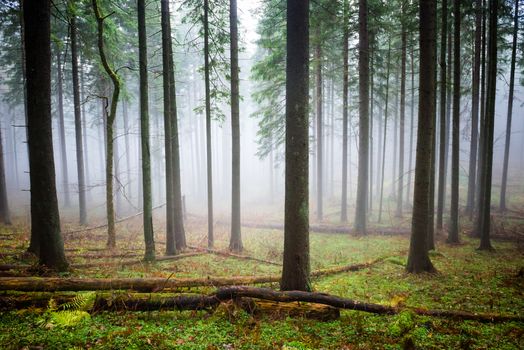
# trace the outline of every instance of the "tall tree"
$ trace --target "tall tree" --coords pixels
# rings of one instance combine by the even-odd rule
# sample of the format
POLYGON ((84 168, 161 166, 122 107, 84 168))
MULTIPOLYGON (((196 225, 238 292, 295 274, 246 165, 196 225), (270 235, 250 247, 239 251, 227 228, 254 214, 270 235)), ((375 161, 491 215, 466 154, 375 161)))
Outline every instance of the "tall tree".
POLYGON ((77 37, 76 15, 73 3, 70 3, 71 9, 70 28, 71 50, 72 69, 73 91, 74 112, 75 128, 76 156, 78 184, 79 204, 79 220, 81 225, 87 225, 86 193, 86 188, 84 166, 84 160, 82 126, 82 122, 80 100, 79 70, 78 66, 77 37))
POLYGON ((481 0, 476 0, 475 11, 475 34, 474 53, 473 68, 472 85, 471 132, 470 149, 469 170, 468 183, 467 202, 466 209, 467 213, 471 215, 474 206, 475 194, 475 186, 477 179, 476 169, 478 140, 479 108, 480 67, 481 61, 481 43, 482 21, 482 4, 481 0))
POLYGON ((346 223, 348 219, 347 214, 347 205, 348 157, 348 111, 349 69, 349 5, 348 0, 344 0, 343 17, 344 15, 343 22, 343 102, 342 111, 343 115, 342 148, 342 187, 341 210, 341 222, 346 223))
POLYGON ((213 220, 213 194, 212 159, 211 128, 211 118, 210 73, 209 29, 209 0, 204 0, 204 66, 205 94, 206 134, 207 168, 207 190, 208 222, 208 247, 212 248, 214 244, 213 220))
POLYGON ((357 195, 355 217, 355 231, 360 234, 367 234, 367 206, 368 184, 369 140, 369 46, 367 20, 368 12, 367 0, 359 0, 359 56, 358 60, 359 78, 359 150, 357 195))
POLYGON ((8 202, 7 190, 6 181, 5 168, 4 151, 3 146, 2 131, 0 126, 0 222, 7 225, 11 224, 10 214, 8 202))
POLYGON ((107 247, 111 249, 116 246, 115 219, 115 213, 113 193, 113 182, 114 134, 114 123, 116 116, 117 107, 121 86, 120 78, 116 72, 109 64, 106 55, 104 45, 104 21, 109 17, 102 14, 97 0, 92 0, 92 5, 97 25, 97 45, 102 65, 106 73, 112 81, 113 87, 109 113, 103 112, 107 115, 106 130, 106 205, 108 228, 108 236, 107 247))
POLYGON ((512 50, 511 59, 510 76, 509 89, 508 104, 506 128, 506 133, 504 157, 503 169, 501 187, 499 207, 501 211, 506 211, 506 192, 508 175, 508 171, 510 147, 513 109, 513 102, 515 79, 515 68, 517 44, 518 32, 518 25, 519 19, 518 15, 519 5, 519 0, 515 0, 514 26, 513 33, 512 50))
POLYGON ((285 160, 286 164, 285 177, 285 216, 284 239, 284 255, 281 285, 281 290, 310 290, 309 274, 310 270, 309 251, 309 168, 309 145, 308 124, 309 86, 309 0, 287 0, 287 23, 286 90, 286 145, 285 160))
POLYGON ((316 169, 317 173, 316 180, 317 210, 317 220, 321 221, 323 217, 323 192, 324 170, 324 154, 323 145, 324 141, 323 128, 324 121, 323 120, 323 88, 322 65, 321 23, 320 21, 316 24, 315 33, 315 93, 316 115, 316 159, 317 163, 316 169))
POLYGON ((169 75, 170 65, 170 52, 169 48, 171 39, 169 1, 161 0, 161 16, 162 38, 162 50, 163 102, 165 146, 165 162, 166 184, 166 255, 172 255, 176 254, 176 250, 174 228, 174 216, 173 203, 174 199, 173 192, 173 182, 172 145, 171 108, 170 79, 169 75))
POLYGON ((450 225, 447 243, 459 243, 459 167, 460 153, 460 99, 461 77, 460 64, 461 60, 460 53, 460 31, 461 21, 460 0, 454 0, 453 5, 454 28, 453 53, 453 105, 452 128, 452 155, 451 178, 451 194, 450 217, 450 225))
POLYGON ((63 74, 62 70, 63 68, 61 56, 61 43, 57 43, 56 61, 57 65, 57 107, 59 116, 58 120, 59 124, 59 133, 61 162, 62 178, 62 184, 64 196, 64 200, 66 207, 70 206, 69 184, 68 175, 68 170, 67 151, 65 131, 65 120, 63 102, 63 74))
POLYGON ((60 221, 56 191, 51 122, 51 60, 50 37, 50 0, 24 0, 24 11, 25 35, 24 42, 26 57, 27 101, 29 161, 31 196, 31 236, 39 239, 39 263, 59 271, 64 271, 68 269, 68 265, 64 252, 64 247, 61 235, 60 221))
POLYGON ((146 15, 145 0, 137 0, 139 48, 140 101, 140 119, 141 141, 142 160, 143 210, 143 224, 145 244, 145 252, 144 261, 151 261, 155 259, 155 248, 153 228, 152 207, 151 174, 149 134, 149 117, 148 94, 147 49, 146 15))
POLYGON ((494 129, 495 107, 497 69, 497 22, 498 0, 489 0, 489 21, 487 83, 486 94, 485 121, 483 127, 485 136, 483 149, 485 152, 483 159, 480 176, 481 196, 482 202, 479 202, 479 208, 478 225, 480 229, 480 250, 493 250, 490 239, 491 219, 490 211, 491 207, 492 167, 493 155, 493 141, 494 129))
POLYGON ((446 51, 448 23, 448 5, 447 0, 442 0, 441 32, 440 53, 440 101, 439 110, 440 114, 439 123, 439 136, 440 134, 438 187, 437 194, 437 217, 436 224, 438 232, 443 230, 443 218, 445 194, 445 187, 446 171, 445 167, 446 157, 446 147, 447 135, 446 114, 447 110, 446 106, 447 88, 447 72, 446 51))
POLYGON ((233 251, 242 251, 241 226, 240 185, 240 136, 239 113, 239 76, 238 53, 238 35, 237 0, 230 0, 230 33, 231 79, 231 120, 232 142, 232 202, 231 225, 231 235, 229 248, 233 251))
POLYGON ((420 34, 419 42, 420 54, 419 95, 417 143, 414 193, 411 236, 409 253, 407 265, 407 271, 412 273, 429 272, 435 271, 427 251, 429 195, 428 186, 429 188, 431 164, 427 154, 430 154, 432 145, 431 141, 435 104, 435 87, 436 27, 436 0, 420 0, 419 4, 420 20, 419 24, 420 34))
POLYGON ((403 189, 404 183, 403 179, 404 173, 404 158, 405 120, 405 112, 406 68, 407 33, 405 24, 406 18, 405 18, 407 2, 403 1, 401 3, 401 13, 402 11, 401 20, 401 75, 400 98, 400 126, 399 149, 399 171, 398 184, 397 199, 396 216, 401 218, 403 209, 403 189))
POLYGON ((382 153, 381 177, 379 206, 378 223, 381 223, 382 217, 384 184, 385 162, 387 134, 388 116, 389 94, 390 74, 391 52, 391 38, 388 41, 387 65, 386 74, 386 79, 384 116, 384 131, 382 145, 383 146, 382 153))

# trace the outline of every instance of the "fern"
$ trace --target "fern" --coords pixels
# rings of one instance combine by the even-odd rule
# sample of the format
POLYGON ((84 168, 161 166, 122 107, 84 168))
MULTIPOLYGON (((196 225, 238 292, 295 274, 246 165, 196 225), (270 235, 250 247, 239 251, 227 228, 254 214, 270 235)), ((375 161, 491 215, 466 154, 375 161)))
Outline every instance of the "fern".
POLYGON ((96 292, 86 292, 84 293, 77 293, 73 299, 69 302, 60 305, 60 309, 64 310, 79 311, 88 311, 92 309, 94 305, 96 298, 96 292))
POLYGON ((46 328, 52 328, 56 326, 61 327, 73 327, 85 320, 90 320, 90 314, 87 312, 93 308, 96 297, 96 292, 88 292, 86 293, 79 293, 69 302, 59 305, 52 297, 48 303, 48 307, 42 318, 39 319, 37 323, 46 328))

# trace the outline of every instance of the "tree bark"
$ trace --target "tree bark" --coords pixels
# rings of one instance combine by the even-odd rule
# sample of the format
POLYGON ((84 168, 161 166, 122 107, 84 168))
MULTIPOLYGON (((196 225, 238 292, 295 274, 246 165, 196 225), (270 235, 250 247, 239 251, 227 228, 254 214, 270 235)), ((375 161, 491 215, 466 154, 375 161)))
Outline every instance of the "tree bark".
POLYGON ((240 252, 243 250, 241 235, 241 199, 240 194, 241 190, 240 171, 240 139, 239 110, 239 76, 238 53, 238 35, 237 0, 230 0, 230 39, 231 43, 230 47, 231 65, 231 121, 232 143, 232 202, 231 225, 231 235, 229 247, 231 251, 240 252))
POLYGON ((209 0, 204 0, 204 65, 205 95, 206 130, 207 169, 207 194, 208 216, 208 248, 213 248, 214 244, 213 221, 214 221, 213 214, 213 199, 212 154, 211 131, 211 117, 210 84, 209 49, 209 23, 208 19, 209 5, 209 0))
POLYGON ((482 21, 482 4, 481 0, 476 0, 475 13, 475 36, 473 68, 472 85, 472 106, 470 151, 468 184, 467 203, 466 210, 467 214, 471 217, 474 205, 475 197, 475 191, 477 178, 476 169, 477 165, 478 135, 479 113, 479 97, 480 77, 481 43, 482 21))
POLYGON ((115 222, 115 214, 113 196, 113 162, 114 154, 113 150, 114 136, 114 122, 116 117, 117 105, 120 92, 120 78, 114 70, 110 66, 107 60, 104 45, 104 21, 106 17, 102 15, 101 11, 98 4, 98 0, 92 0, 92 6, 94 11, 97 24, 97 44, 99 53, 103 67, 106 73, 110 78, 113 84, 113 90, 109 115, 106 113, 103 114, 107 115, 106 132, 106 201, 108 228, 108 236, 107 247, 112 250, 116 245, 115 222))
POLYGON ((287 0, 287 34, 286 79, 286 145, 285 160, 286 164, 285 177, 285 216, 284 239, 284 259, 281 283, 281 290, 310 290, 309 231, 309 158, 308 112, 309 98, 309 0, 287 0))
POLYGON ((460 9, 460 0, 454 0, 453 5, 454 27, 454 33, 453 52, 454 56, 453 81, 453 106, 452 129, 452 155, 451 178, 451 193, 450 216, 450 226, 447 241, 449 243, 459 243, 459 177, 460 145, 460 93, 461 75, 460 39, 461 14, 460 9))
POLYGON ((506 128, 506 133, 504 157, 503 169, 501 187, 499 209, 502 211, 506 211, 506 192, 508 175, 508 171, 511 136, 512 120, 513 108, 513 102, 515 79, 515 67, 517 43, 518 31, 518 12, 519 0, 515 0, 514 28, 513 33, 512 52, 511 57, 510 78, 509 87, 508 106, 506 128))
POLYGON ((138 24, 139 46, 140 106, 140 124, 141 138, 142 164, 143 210, 143 225, 145 245, 145 250, 144 261, 151 261, 155 259, 155 246, 153 228, 152 206, 151 173, 150 147, 149 134, 149 114, 148 97, 147 44, 146 17, 145 0, 137 0, 137 6, 138 24))
POLYGON ((79 196, 79 220, 81 225, 87 225, 86 191, 84 167, 84 158, 82 134, 82 123, 80 103, 79 68, 78 70, 77 38, 76 14, 72 13, 70 20, 71 54, 72 64, 73 95, 74 103, 75 132, 77 167, 78 186, 79 196))
POLYGON ((443 218, 445 195, 445 190, 446 168, 445 164, 446 160, 446 148, 447 136, 446 113, 447 82, 447 72, 446 51, 448 24, 448 5, 447 0, 442 0, 441 42, 440 51, 440 106, 439 110, 440 114, 439 127, 440 138, 439 149, 439 166, 437 198, 437 212, 436 227, 438 232, 443 231, 443 218))
POLYGON ((391 53, 391 38, 388 41, 387 67, 386 78, 386 91, 384 113, 384 132, 382 144, 382 159, 381 174, 380 197, 379 204, 378 223, 381 223, 382 218, 383 202, 384 183, 385 167, 386 144, 387 138, 387 128, 388 116, 389 94, 389 81, 390 75, 391 53))
POLYGON ((323 201, 324 161, 323 144, 324 140, 323 129, 323 89, 322 66, 321 28, 318 22, 315 31, 315 77, 316 81, 315 88, 316 97, 315 101, 316 105, 316 134, 317 168, 316 166, 317 174, 316 181, 317 217, 317 221, 322 221, 323 217, 323 201))
POLYGON ((51 60, 50 37, 50 0, 26 0, 24 9, 26 66, 27 88, 29 162, 31 194, 31 236, 39 239, 39 263, 57 271, 64 271, 68 269, 68 265, 64 252, 64 248, 60 228, 60 221, 56 191, 51 120, 51 60))
POLYGON ((413 162, 413 152, 414 130, 414 125, 415 89, 415 83, 414 85, 415 77, 414 52, 414 49, 412 45, 410 52, 411 74, 411 93, 410 116, 410 135, 409 158, 409 170, 408 175, 407 192, 406 199, 408 202, 412 202, 411 195, 412 182, 413 162))
POLYGON ((349 7, 348 0, 344 0, 344 12, 343 45, 343 85, 342 128, 342 187, 341 210, 341 223, 347 223, 348 219, 347 213, 348 177, 348 111, 349 69, 349 7))
POLYGON ((80 82, 81 106, 82 127, 83 133, 83 138, 82 136, 83 144, 84 165, 85 183, 85 189, 87 197, 86 201, 87 203, 87 199, 91 200, 90 179, 90 175, 89 166, 85 166, 85 164, 89 164, 88 141, 87 115, 86 111, 85 106, 87 102, 85 96, 84 71, 83 67, 82 60, 80 60, 79 69, 80 82))
POLYGON ((66 207, 70 206, 69 184, 68 177, 67 146, 66 147, 65 125, 64 115, 63 100, 63 79, 61 57, 61 53, 59 48, 57 48, 57 56, 56 54, 57 62, 57 107, 59 116, 58 120, 59 126, 61 165, 62 175, 62 185, 64 196, 64 203, 66 207))
POLYGON ((367 233, 367 202, 368 189, 369 135, 369 48, 367 15, 368 9, 367 0, 359 0, 359 59, 358 63, 359 75, 359 148, 358 175, 357 196, 354 227, 356 232, 363 235, 367 233))
POLYGON ((479 203, 479 213, 480 243, 479 250, 493 250, 490 239, 491 219, 490 211, 491 207, 492 172, 495 111, 497 68, 497 22, 498 0, 489 0, 489 23, 488 46, 488 66, 485 115, 485 122, 483 126, 485 136, 483 149, 484 155, 482 170, 480 177, 481 181, 481 197, 483 201, 479 203))
POLYGON ((397 217, 402 217, 403 213, 403 190, 404 182, 403 178, 404 174, 404 150, 405 128, 405 111, 406 69, 406 57, 407 35, 405 27, 405 8, 406 4, 403 0, 402 4, 401 37, 401 76, 400 99, 400 116, 399 159, 399 169, 398 184, 396 214, 397 217))
POLYGON ((0 128, 0 222, 6 225, 10 225, 11 223, 8 201, 7 189, 6 182, 5 165, 2 132, 1 127, 0 128))
POLYGON ((420 0, 419 4, 420 18, 419 28, 420 32, 419 44, 420 48, 419 99, 419 113, 415 176, 414 196, 412 220, 412 229, 407 267, 407 271, 411 273, 431 272, 435 270, 429 258, 427 247, 427 240, 429 200, 429 188, 431 166, 428 157, 431 151, 432 143, 431 137, 433 125, 435 97, 435 85, 436 27, 436 0, 420 0))

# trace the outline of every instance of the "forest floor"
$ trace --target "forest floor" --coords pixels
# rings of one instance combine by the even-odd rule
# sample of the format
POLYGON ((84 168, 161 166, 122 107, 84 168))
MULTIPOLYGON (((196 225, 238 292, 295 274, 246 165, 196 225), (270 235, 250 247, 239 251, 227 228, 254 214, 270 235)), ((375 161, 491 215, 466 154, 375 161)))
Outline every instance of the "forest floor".
MULTIPOLYGON (((519 322, 487 323, 421 316, 408 311, 395 315, 378 315, 354 311, 342 311, 340 319, 328 321, 268 314, 253 316, 240 309, 220 306, 213 311, 173 311, 77 313, 70 317, 60 317, 52 302, 48 307, 1 312, 0 317, 0 349, 11 349, 288 349, 524 349, 524 324, 519 322)), ((430 253, 438 274, 410 275, 404 271, 409 243, 408 234, 373 234, 363 237, 341 234, 311 232, 311 270, 368 262, 378 258, 385 258, 367 268, 312 279, 313 290, 361 301, 386 305, 524 316, 524 246, 522 240, 493 241, 495 252, 477 252, 478 241, 463 234, 459 245, 446 245, 443 237, 438 237, 437 250, 430 253)), ((174 261, 164 261, 149 265, 139 263, 123 266, 115 263, 142 259, 142 240, 139 218, 118 224, 118 258, 90 258, 96 248, 105 248, 104 229, 64 234, 69 261, 74 264, 95 263, 99 265, 75 268, 66 276, 83 278, 160 277, 164 278, 279 275, 281 266, 213 254, 201 254, 174 261)), ((269 261, 282 262, 283 230, 245 227, 242 232, 246 255, 269 261)), ((0 227, 0 264, 33 264, 34 260, 24 258, 21 254, 27 247, 28 227, 16 224, 11 227, 0 227)), ((206 243, 205 221, 190 217, 187 223, 188 244, 202 248, 206 243)), ((226 250, 228 243, 228 226, 217 223, 215 237, 216 250, 226 250)), ((157 225, 157 255, 163 255, 163 228, 157 225)), ((208 293, 214 290, 211 286, 181 290, 177 292, 208 293)), ((32 275, 31 270, 2 271, 4 276, 32 275)), ((78 226, 65 224, 63 231, 75 231, 78 226)), ((0 299, 11 296, 14 292, 0 292, 0 299)), ((76 294, 88 298, 88 292, 80 292, 76 294)), ((278 288, 278 284, 267 284, 262 286, 278 288)), ((513 227, 522 228, 522 224, 516 222, 513 227)))

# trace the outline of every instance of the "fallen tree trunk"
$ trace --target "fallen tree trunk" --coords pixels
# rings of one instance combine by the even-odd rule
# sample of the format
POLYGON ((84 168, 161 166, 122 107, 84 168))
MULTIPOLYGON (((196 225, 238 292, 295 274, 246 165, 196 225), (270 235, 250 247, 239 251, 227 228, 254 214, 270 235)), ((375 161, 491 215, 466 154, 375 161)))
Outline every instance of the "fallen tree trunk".
POLYGON ((200 247, 188 246, 188 248, 193 249, 199 251, 203 251, 214 254, 227 257, 231 257, 236 258, 242 260, 249 260, 259 262, 276 266, 282 266, 282 264, 280 263, 249 256, 236 254, 230 252, 222 251, 214 249, 200 247))
MULTIPOLYGON (((256 311, 256 304, 258 300, 269 301, 277 303, 288 303, 285 308, 292 309, 303 303, 310 303, 330 306, 339 309, 346 309, 384 315, 391 315, 406 311, 423 316, 439 317, 457 320, 472 320, 480 322, 504 322, 511 321, 524 322, 524 317, 519 315, 507 315, 480 313, 452 310, 431 310, 419 308, 399 307, 394 307, 378 304, 362 302, 323 293, 292 291, 281 292, 266 288, 257 288, 242 286, 234 286, 220 289, 214 293, 207 295, 183 295, 159 297, 150 294, 144 295, 123 294, 115 295, 106 293, 97 295, 92 311, 107 310, 143 311, 162 310, 199 310, 212 308, 223 302, 236 301, 248 311, 252 312, 256 311), (292 303, 297 303, 294 307, 292 303)), ((44 294, 40 293, 34 298, 23 296, 0 296, 0 308, 7 309, 34 307, 43 307, 50 297, 66 302, 71 296, 64 297, 60 295, 54 296, 50 293, 44 294)))
MULTIPOLYGON (((163 290, 169 290, 179 288, 213 286, 218 287, 236 285, 248 285, 280 282, 281 275, 268 275, 266 276, 218 277, 194 278, 129 278, 109 279, 95 278, 97 279, 83 278, 56 278, 26 277, 21 278, 11 277, 0 277, 0 290, 27 291, 59 291, 114 290, 132 290, 144 292, 151 292, 163 290)), ((385 259, 380 258, 373 261, 366 263, 344 266, 321 270, 313 271, 310 275, 317 277, 350 271, 355 271, 369 267, 385 259)), ((178 256, 168 257, 170 260, 183 257, 179 254, 178 256)), ((184 257, 199 253, 187 253, 184 257)))

